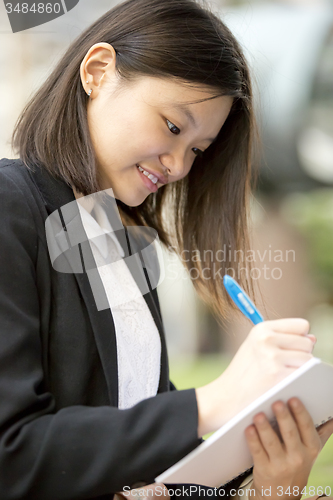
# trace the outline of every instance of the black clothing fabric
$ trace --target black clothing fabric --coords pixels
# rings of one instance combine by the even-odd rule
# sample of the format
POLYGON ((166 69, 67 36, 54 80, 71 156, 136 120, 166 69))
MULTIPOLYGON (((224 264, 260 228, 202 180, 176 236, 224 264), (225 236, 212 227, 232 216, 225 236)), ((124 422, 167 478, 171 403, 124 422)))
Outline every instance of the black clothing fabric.
POLYGON ((118 383, 115 327, 110 309, 98 311, 86 273, 61 273, 54 270, 51 264, 46 240, 45 221, 51 213, 75 199, 72 189, 64 181, 56 179, 41 167, 27 168, 21 160, 1 159, 0 164, 0 494, 1 500, 41 500, 112 499, 113 493, 138 482, 151 483, 157 475, 187 454, 202 442, 197 436, 198 417, 195 390, 175 391, 169 380, 168 361, 162 320, 156 289, 144 296, 160 334, 162 348, 160 381, 157 396, 145 400, 126 410, 118 409, 118 383))

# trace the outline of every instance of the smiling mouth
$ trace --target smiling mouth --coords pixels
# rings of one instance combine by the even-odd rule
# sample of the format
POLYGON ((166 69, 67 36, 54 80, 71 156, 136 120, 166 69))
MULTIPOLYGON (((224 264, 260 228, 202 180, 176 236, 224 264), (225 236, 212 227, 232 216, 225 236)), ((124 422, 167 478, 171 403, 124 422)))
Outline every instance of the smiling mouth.
POLYGON ((138 163, 136 166, 140 177, 143 183, 147 189, 151 192, 156 192, 158 191, 158 187, 157 183, 159 179, 158 179, 154 176, 148 172, 143 169, 138 163), (154 181, 155 179, 156 183, 152 181, 154 181))
POLYGON ((152 183, 156 185, 158 181, 158 178, 152 174, 151 174, 145 170, 139 165, 137 165, 137 167, 144 175, 150 179, 152 183))

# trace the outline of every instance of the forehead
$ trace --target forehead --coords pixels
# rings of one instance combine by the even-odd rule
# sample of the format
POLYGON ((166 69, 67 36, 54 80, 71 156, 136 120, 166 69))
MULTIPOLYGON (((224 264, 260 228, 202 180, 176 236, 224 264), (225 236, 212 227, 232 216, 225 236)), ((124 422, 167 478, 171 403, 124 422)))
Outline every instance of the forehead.
POLYGON ((188 106, 192 104, 196 104, 216 96, 216 91, 202 85, 191 83, 174 78, 164 78, 147 76, 143 76, 135 81, 135 91, 147 99, 151 105, 177 106, 182 107, 182 105, 188 106))
MULTIPOLYGON (((191 126, 189 130, 193 130, 201 134, 205 132, 205 137, 210 141, 217 136, 217 134, 229 113, 233 101, 232 97, 225 95, 216 97, 216 92, 214 89, 172 78, 161 78, 144 76, 132 83, 131 91, 133 92, 135 101, 146 106, 150 109, 155 109, 159 112, 173 111, 179 113, 179 112, 186 116, 191 126)), ((179 115, 172 115, 168 118, 176 117, 179 115)))

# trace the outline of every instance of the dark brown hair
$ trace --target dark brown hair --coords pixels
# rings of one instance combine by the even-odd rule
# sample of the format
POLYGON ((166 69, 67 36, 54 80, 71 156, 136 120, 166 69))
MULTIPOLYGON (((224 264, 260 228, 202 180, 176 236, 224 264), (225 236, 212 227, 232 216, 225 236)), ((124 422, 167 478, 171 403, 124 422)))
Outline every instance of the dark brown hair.
POLYGON ((185 251, 188 258, 184 265, 188 268, 194 286, 204 301, 210 305, 219 319, 225 317, 231 302, 226 295, 220 276, 228 269, 237 271, 239 264, 246 267, 249 272, 236 277, 250 295, 254 296, 253 281, 249 279, 251 266, 244 257, 249 247, 248 222, 247 218, 252 184, 255 178, 251 165, 254 124, 251 83, 248 68, 240 46, 224 23, 203 4, 193 0, 127 0, 106 13, 87 29, 74 41, 51 74, 22 112, 13 132, 13 146, 27 166, 41 165, 54 175, 61 178, 85 195, 101 190, 98 179, 93 148, 89 133, 86 108, 88 97, 80 80, 80 64, 92 45, 99 42, 106 42, 113 46, 117 54, 116 67, 124 84, 144 75, 178 79, 186 84, 208 88, 213 98, 224 94, 235 98, 230 113, 216 140, 201 157, 196 158, 188 175, 179 181, 160 187, 156 193, 151 193, 139 207, 130 207, 118 201, 124 222, 155 228, 162 243, 180 255, 185 251), (227 250, 223 261, 216 257, 223 248, 227 250))

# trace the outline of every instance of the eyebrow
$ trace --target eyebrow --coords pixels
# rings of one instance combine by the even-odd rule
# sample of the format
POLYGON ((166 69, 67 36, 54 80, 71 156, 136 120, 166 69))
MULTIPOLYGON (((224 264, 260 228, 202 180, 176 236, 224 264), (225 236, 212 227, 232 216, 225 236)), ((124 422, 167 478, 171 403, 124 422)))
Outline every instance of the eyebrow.
MULTIPOLYGON (((191 111, 186 104, 179 104, 178 103, 177 108, 180 109, 187 118, 192 125, 196 128, 197 128, 197 124, 193 115, 191 111)), ((216 140, 218 136, 214 137, 216 138, 207 138, 207 141, 210 141, 212 144, 216 140)))

